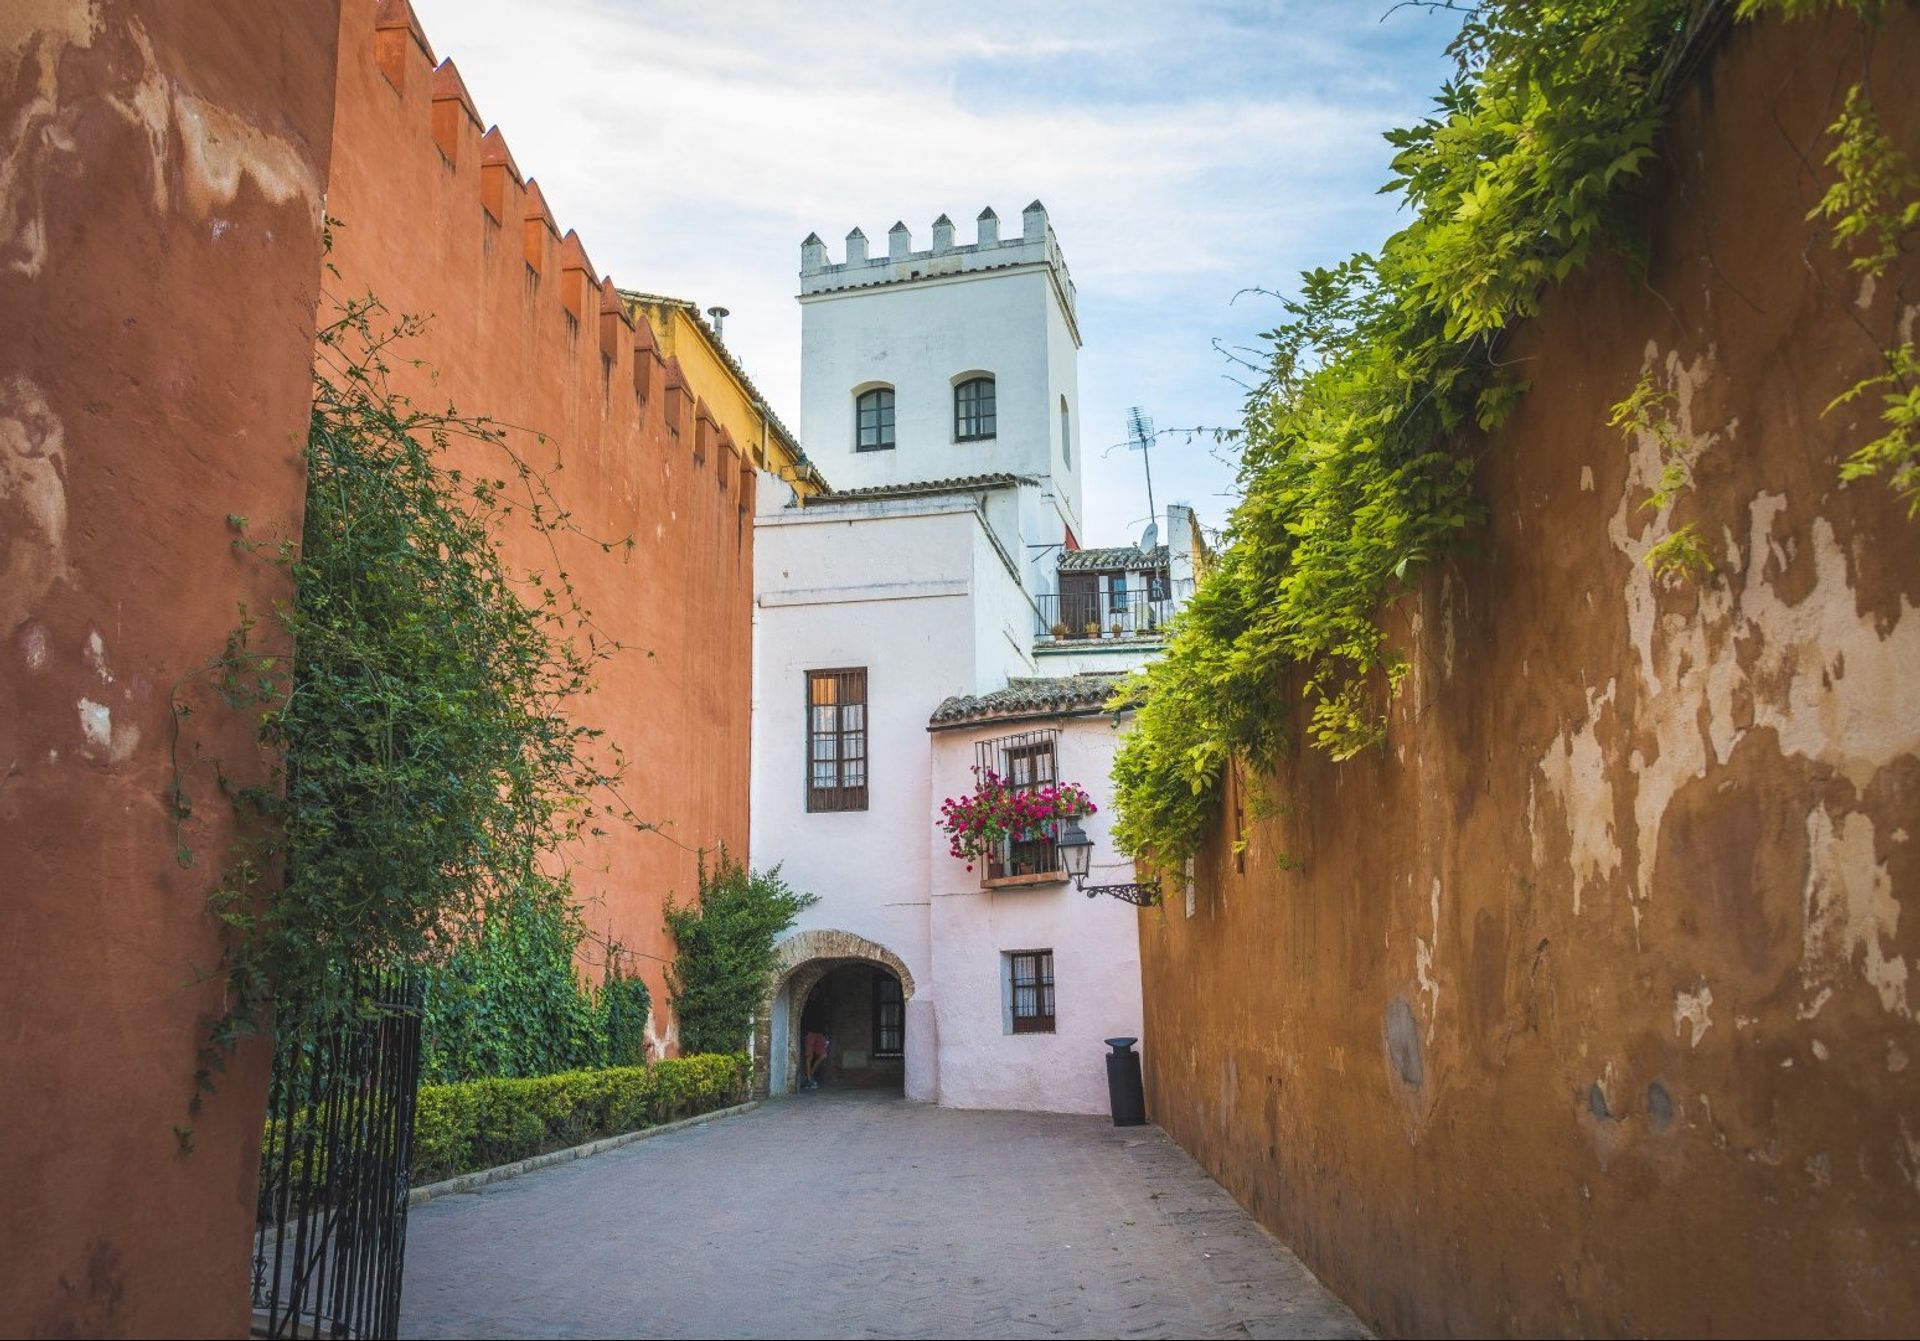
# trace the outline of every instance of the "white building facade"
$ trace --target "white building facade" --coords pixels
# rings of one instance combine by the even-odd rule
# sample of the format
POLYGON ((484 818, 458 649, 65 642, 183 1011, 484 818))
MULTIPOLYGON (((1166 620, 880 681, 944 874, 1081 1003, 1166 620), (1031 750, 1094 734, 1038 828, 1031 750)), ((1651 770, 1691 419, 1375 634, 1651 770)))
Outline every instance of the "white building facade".
POLYGON ((972 791, 977 764, 1027 785, 1075 781, 1095 797, 1093 883, 1133 879, 1108 837, 1108 773, 1126 718, 1105 708, 1116 675, 1155 653, 1164 620, 1191 589, 1199 538, 1187 509, 1168 510, 1168 545, 1083 550, 1074 289, 1044 209, 1036 201, 1004 241, 991 210, 980 215, 975 242, 959 246, 944 215, 924 251, 896 224, 885 256, 869 257, 859 229, 849 236, 845 261, 831 265, 817 236, 802 244, 803 444, 832 490, 803 501, 766 479, 757 520, 752 862, 819 896, 781 949, 781 970, 754 1042, 763 1085, 776 1094, 796 1085, 802 1033, 816 1028, 832 1037, 828 1084, 899 1084, 908 1098, 958 1106, 1104 1112, 1106 1038, 1142 1033, 1136 908, 1113 899, 1087 899, 1064 875, 1050 839, 1020 844, 974 870, 950 856, 937 824, 942 799, 972 791))

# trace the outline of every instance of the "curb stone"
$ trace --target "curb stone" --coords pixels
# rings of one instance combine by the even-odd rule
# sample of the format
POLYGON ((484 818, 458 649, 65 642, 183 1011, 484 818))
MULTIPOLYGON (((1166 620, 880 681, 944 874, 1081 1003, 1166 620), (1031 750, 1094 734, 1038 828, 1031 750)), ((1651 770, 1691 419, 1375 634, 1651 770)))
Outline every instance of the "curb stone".
POLYGON ((461 1174, 445 1180, 412 1188, 408 1194, 408 1206, 416 1206, 449 1195, 473 1193, 490 1184, 507 1180, 545 1168, 613 1150, 641 1140, 686 1129, 747 1112, 761 1105, 762 1100, 751 1100, 744 1103, 664 1124, 624 1133, 483 1170, 461 1174))

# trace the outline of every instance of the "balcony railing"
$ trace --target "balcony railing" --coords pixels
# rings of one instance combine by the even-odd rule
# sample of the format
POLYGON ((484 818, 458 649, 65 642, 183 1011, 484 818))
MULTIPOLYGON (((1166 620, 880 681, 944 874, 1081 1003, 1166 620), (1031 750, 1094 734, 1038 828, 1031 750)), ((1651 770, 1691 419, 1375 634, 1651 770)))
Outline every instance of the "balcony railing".
POLYGON ((1161 637, 1175 606, 1171 599, 1148 590, 1132 590, 1116 593, 1068 593, 1037 596, 1039 641, 1055 642, 1150 638, 1161 637))
POLYGON ((1047 835, 1019 841, 1005 840, 997 851, 990 854, 983 872, 983 882, 994 882, 1021 877, 1040 879, 1052 876, 1063 882, 1066 876, 1056 843, 1056 834, 1047 835))

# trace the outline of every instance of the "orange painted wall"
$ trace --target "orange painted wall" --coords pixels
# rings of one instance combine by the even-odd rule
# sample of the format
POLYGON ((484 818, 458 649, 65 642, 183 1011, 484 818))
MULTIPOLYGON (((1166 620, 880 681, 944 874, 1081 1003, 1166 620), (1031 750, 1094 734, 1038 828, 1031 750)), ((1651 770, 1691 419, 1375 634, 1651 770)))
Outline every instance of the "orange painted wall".
POLYGON ((1487 523, 1389 616, 1412 665, 1382 749, 1340 763, 1302 747, 1268 778, 1231 784, 1187 905, 1179 892, 1140 919, 1149 1113, 1383 1336, 1914 1336, 1920 1329, 1920 1035, 1907 974, 1920 959, 1920 610, 1920 528, 1884 481, 1841 482, 1841 460, 1878 431, 1873 402, 1826 412, 1831 396, 1879 368, 1876 342, 1919 321, 1920 256, 1865 284, 1804 220, 1826 184, 1824 136, 1866 54, 1882 124, 1910 156, 1920 149, 1920 7, 1892 6, 1868 43, 1848 17, 1736 25, 1678 100, 1641 200, 1651 259, 1644 277, 1610 260, 1556 288, 1502 352, 1533 384, 1506 425, 1473 446, 1487 523), (1606 418, 1646 368, 1675 393, 1676 430, 1694 454, 1689 494, 1669 518, 1644 507, 1663 463, 1652 434, 1626 442, 1606 418), (1656 580, 1642 558, 1659 536, 1695 522, 1718 568, 1699 580, 1656 580))
MULTIPOLYGON (((560 557, 604 633, 630 648, 605 664, 581 715, 624 749, 631 763, 621 795, 658 833, 617 828, 572 856, 588 923, 631 950, 653 993, 656 1038, 668 1015, 662 967, 672 950, 660 916, 664 898, 696 891, 696 849, 747 851, 753 477, 729 435, 681 389, 643 322, 636 328, 577 237, 558 229, 532 181, 523 182, 500 133, 485 129, 451 62, 438 66, 405 3, 347 0, 342 10, 335 139, 326 210, 338 222, 327 289, 337 299, 376 294, 392 312, 430 316, 429 330, 398 352, 427 366, 396 369, 396 386, 418 402, 523 427, 514 443, 551 476, 560 502, 590 536, 636 542, 630 557, 564 538, 560 557)), ((526 568, 553 570, 545 540, 530 531, 509 539, 509 557, 526 568)), ((488 449, 462 449, 476 465, 492 459, 488 449)))
MULTIPOLYGON (((264 1052, 247 1050, 196 1118, 186 1112, 198 1047, 220 1002, 217 984, 194 985, 195 968, 217 963, 218 941, 203 908, 214 861, 175 862, 169 701, 174 685, 221 647, 243 601, 257 608, 284 594, 271 565, 234 553, 228 513, 279 531, 298 531, 323 192, 330 140, 337 16, 334 4, 205 0, 189 5, 50 0, 0 7, 0 124, 8 127, 0 232, 0 1075, 0 1336, 245 1335, 257 1156, 266 1081, 264 1052), (192 1124, 194 1153, 183 1157, 172 1128, 192 1124)), ((245 761, 251 736, 237 716, 210 713, 191 722, 180 751, 245 761)), ((206 855, 225 849, 221 807, 211 804, 193 837, 206 855)))

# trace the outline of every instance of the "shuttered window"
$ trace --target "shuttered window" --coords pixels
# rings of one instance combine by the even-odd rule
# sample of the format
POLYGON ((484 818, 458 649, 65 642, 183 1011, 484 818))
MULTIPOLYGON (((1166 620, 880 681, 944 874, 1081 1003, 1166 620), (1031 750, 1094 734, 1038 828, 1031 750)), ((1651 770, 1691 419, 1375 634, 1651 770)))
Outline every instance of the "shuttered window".
POLYGON ((807 672, 807 807, 809 811, 850 811, 867 809, 867 671, 862 668, 807 672))

